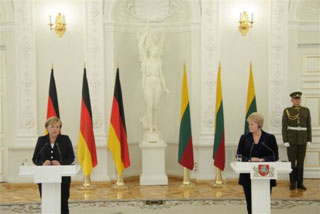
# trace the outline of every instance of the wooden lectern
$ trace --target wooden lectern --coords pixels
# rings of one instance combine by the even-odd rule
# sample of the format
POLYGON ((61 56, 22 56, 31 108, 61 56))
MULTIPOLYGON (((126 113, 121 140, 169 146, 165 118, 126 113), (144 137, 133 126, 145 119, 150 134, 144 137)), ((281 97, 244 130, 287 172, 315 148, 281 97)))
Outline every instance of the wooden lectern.
POLYGON ((233 170, 237 173, 250 173, 251 183, 252 212, 254 214, 271 214, 270 197, 270 179, 277 179, 277 175, 280 173, 289 173, 292 171, 290 162, 232 162, 230 165, 233 170))
POLYGON ((34 183, 42 183, 42 190, 41 209, 43 214, 57 214, 61 213, 61 182, 63 176, 74 176, 79 172, 80 168, 78 165, 63 165, 59 166, 21 166, 20 169, 19 176, 26 177, 34 177, 34 183))

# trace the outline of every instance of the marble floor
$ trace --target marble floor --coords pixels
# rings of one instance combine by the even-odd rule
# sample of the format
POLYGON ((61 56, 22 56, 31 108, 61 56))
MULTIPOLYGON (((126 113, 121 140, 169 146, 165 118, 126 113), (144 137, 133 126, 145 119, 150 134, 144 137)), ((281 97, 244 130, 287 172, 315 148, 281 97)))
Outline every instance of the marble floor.
MULTIPOLYGON (((116 200, 152 200, 157 199, 168 200, 191 199, 189 200, 206 199, 215 199, 219 200, 232 199, 244 199, 243 191, 241 186, 237 184, 237 180, 228 180, 226 186, 222 188, 215 188, 211 187, 209 182, 196 183, 195 188, 185 189, 180 189, 181 179, 175 178, 169 178, 169 185, 165 186, 140 186, 138 177, 124 179, 129 189, 125 190, 114 190, 111 183, 101 182, 92 182, 92 184, 96 186, 94 190, 88 191, 79 190, 79 186, 83 184, 80 182, 72 182, 70 200, 70 202, 79 202, 84 201, 88 202, 93 201, 116 200)), ((0 205, 4 204, 30 202, 40 202, 38 188, 36 184, 8 183, 0 183, 0 205)), ((306 201, 311 200, 316 201, 320 201, 320 179, 305 179, 305 184, 309 190, 305 191, 297 190, 291 192, 288 187, 288 181, 278 181, 278 186, 272 189, 272 199, 291 200, 299 200, 306 201)))

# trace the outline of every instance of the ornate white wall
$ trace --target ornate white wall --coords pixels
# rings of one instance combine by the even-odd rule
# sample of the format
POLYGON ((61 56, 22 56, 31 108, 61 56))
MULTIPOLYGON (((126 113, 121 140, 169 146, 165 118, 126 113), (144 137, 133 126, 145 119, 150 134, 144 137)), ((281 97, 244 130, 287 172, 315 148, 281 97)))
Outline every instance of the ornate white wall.
MULTIPOLYGON (((319 6, 318 1, 236 0, 194 0, 152 1, 153 5, 147 0, 82 0, 58 0, 53 2, 49 0, 0 0, 0 44, 1 56, 5 55, 6 60, 5 69, 1 69, 7 77, 1 79, 2 85, 6 85, 8 98, 1 101, 4 114, 0 117, 3 130, 3 144, 0 143, 0 176, 5 180, 12 182, 23 181, 17 175, 20 163, 27 158, 31 162, 32 152, 38 135, 42 135, 46 112, 50 67, 54 63, 61 117, 63 121, 63 133, 70 135, 76 152, 78 142, 83 64, 87 64, 88 76, 98 157, 98 166, 93 170, 92 179, 106 181, 116 178, 112 158, 107 148, 107 141, 116 67, 119 63, 126 118, 131 160, 131 167, 124 171, 125 176, 139 175, 141 171, 141 153, 138 145, 142 138, 142 129, 139 120, 144 105, 143 101, 136 32, 144 28, 146 17, 151 21, 151 26, 156 32, 167 31, 163 60, 164 75, 171 94, 162 98, 159 114, 159 125, 162 136, 169 143, 166 152, 166 170, 169 175, 182 176, 182 169, 177 162, 177 158, 182 70, 185 62, 188 74, 195 161, 195 170, 190 174, 193 178, 201 180, 213 179, 215 175, 212 156, 217 68, 220 60, 222 71, 222 86, 225 120, 226 146, 226 168, 223 177, 238 177, 230 170, 229 163, 233 160, 238 141, 243 131, 250 59, 252 60, 258 110, 265 115, 265 130, 276 134, 280 150, 280 159, 286 159, 286 153, 282 145, 280 127, 283 108, 289 105, 288 93, 294 90, 302 90, 305 95, 303 102, 312 109, 314 144, 308 151, 306 161, 306 176, 311 177, 319 177, 320 135, 320 116, 319 72, 309 74, 304 63, 308 56, 320 55, 319 6), (62 39, 48 28, 48 15, 55 16, 58 11, 66 15, 67 30, 62 39), (239 15, 244 10, 254 12, 255 23, 246 36, 242 36, 237 28, 239 15)), ((80 174, 75 180, 83 180, 80 174)))

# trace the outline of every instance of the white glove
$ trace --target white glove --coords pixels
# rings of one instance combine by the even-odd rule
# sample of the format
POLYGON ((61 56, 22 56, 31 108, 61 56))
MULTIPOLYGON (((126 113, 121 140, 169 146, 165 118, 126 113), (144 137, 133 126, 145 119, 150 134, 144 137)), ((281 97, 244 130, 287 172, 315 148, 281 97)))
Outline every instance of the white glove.
POLYGON ((285 148, 286 147, 290 147, 290 143, 289 142, 285 142, 287 143, 284 143, 285 148))
POLYGON ((310 147, 311 146, 311 142, 307 142, 307 147, 310 147))

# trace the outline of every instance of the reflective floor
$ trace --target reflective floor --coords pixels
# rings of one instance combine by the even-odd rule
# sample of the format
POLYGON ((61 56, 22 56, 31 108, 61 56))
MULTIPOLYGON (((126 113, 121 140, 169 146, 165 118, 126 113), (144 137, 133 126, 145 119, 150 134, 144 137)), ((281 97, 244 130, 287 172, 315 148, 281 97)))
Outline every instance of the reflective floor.
MULTIPOLYGON (((194 187, 192 188, 183 189, 179 188, 181 184, 181 179, 173 178, 169 178, 169 186, 140 186, 138 177, 124 179, 129 189, 125 190, 119 190, 113 189, 111 183, 101 182, 92 182, 92 184, 96 186, 94 190, 88 191, 79 190, 79 187, 83 184, 80 182, 72 182, 70 201, 87 201, 104 200, 127 199, 143 199, 147 200, 156 199, 228 199, 244 199, 242 187, 238 185, 237 180, 228 180, 226 186, 222 188, 214 188, 207 182, 196 183, 194 187)), ((39 194, 37 184, 0 183, 0 204, 6 203, 29 202, 40 202, 39 194)), ((278 186, 272 189, 272 199, 310 200, 320 200, 320 179, 305 179, 305 184, 309 190, 305 191, 297 190, 291 192, 288 187, 288 181, 278 181, 278 186)))

